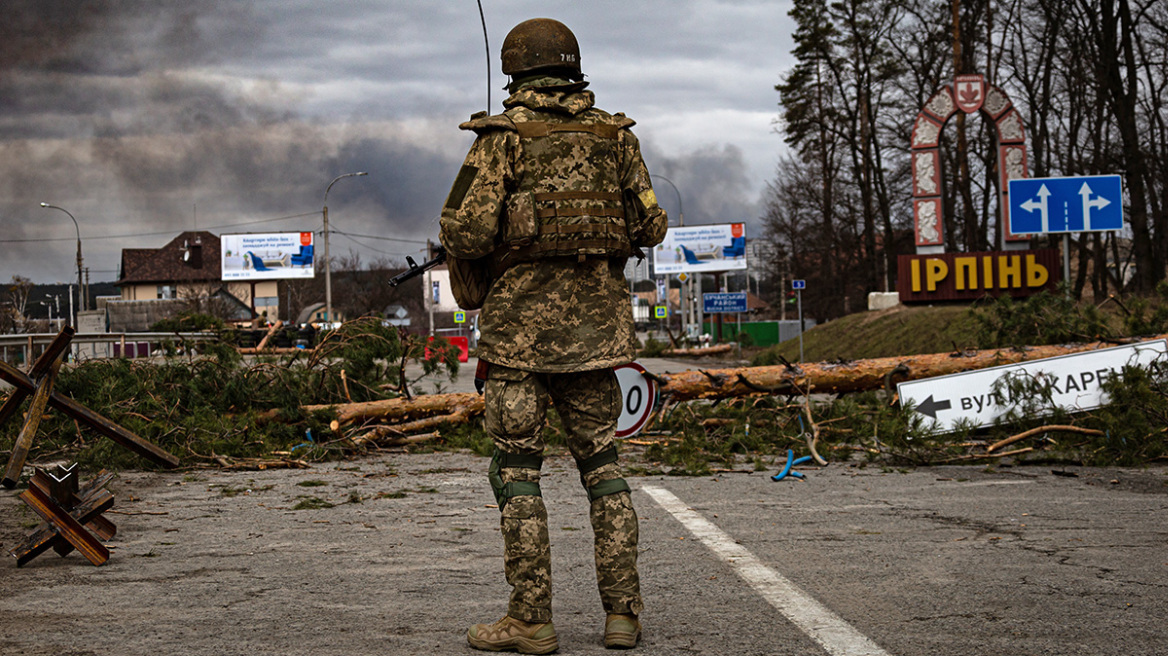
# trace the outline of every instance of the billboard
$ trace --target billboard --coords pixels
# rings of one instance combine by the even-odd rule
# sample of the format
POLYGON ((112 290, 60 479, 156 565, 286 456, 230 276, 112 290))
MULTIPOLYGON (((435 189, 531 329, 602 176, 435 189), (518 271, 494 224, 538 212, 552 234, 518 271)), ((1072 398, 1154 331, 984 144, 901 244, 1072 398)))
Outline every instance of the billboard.
POLYGON ((259 280, 305 278, 314 278, 314 255, 313 232, 307 231, 287 233, 255 233, 222 235, 220 239, 221 261, 221 279, 225 281, 234 280, 259 280))
POLYGON ((655 274, 660 275, 683 273, 715 272, 747 269, 745 250, 745 223, 733 223, 668 228, 666 238, 653 250, 655 274))

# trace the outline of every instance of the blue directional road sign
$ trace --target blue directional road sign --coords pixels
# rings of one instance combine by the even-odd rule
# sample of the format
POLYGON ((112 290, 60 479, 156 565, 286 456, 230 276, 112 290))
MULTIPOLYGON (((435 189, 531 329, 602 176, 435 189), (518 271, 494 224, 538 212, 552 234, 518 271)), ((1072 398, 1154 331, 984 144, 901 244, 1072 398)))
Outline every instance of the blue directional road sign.
POLYGON ((802 279, 792 280, 792 290, 801 290, 806 288, 806 281, 802 279))
POLYGON ((707 293, 703 294, 703 313, 732 313, 747 312, 747 292, 738 292, 736 293, 707 293))
POLYGON ((1088 232, 1118 230, 1123 227, 1122 194, 1122 178, 1118 175, 1016 179, 1009 180, 1009 197, 1010 201, 1009 220, 1011 233, 1018 234, 1088 232))

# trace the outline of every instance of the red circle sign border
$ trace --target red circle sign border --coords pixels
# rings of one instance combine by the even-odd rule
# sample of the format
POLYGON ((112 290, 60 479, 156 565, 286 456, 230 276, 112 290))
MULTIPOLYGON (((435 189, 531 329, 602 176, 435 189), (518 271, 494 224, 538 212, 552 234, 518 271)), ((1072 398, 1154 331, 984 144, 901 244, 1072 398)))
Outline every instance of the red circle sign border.
MULTIPOLYGON (((630 368, 640 373, 648 385, 648 396, 644 412, 634 422, 630 428, 623 430, 616 430, 615 438, 624 438, 634 435, 644 427, 655 406, 657 391, 656 383, 652 378, 644 376, 647 372, 642 365, 636 362, 630 362, 613 368, 614 373, 620 369, 630 368)), ((622 392, 621 399, 622 415, 624 410, 624 395, 622 392)))

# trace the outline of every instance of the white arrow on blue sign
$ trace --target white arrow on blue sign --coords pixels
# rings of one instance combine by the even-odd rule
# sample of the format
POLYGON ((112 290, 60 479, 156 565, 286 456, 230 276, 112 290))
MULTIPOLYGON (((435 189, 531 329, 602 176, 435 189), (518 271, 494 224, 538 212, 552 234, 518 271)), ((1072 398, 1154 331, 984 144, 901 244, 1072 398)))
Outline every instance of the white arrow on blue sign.
POLYGON ((1013 234, 1035 234, 1106 231, 1122 229, 1124 220, 1122 206, 1122 178, 1118 175, 1016 179, 1008 181, 1010 205, 1009 216, 1010 229, 1013 234))

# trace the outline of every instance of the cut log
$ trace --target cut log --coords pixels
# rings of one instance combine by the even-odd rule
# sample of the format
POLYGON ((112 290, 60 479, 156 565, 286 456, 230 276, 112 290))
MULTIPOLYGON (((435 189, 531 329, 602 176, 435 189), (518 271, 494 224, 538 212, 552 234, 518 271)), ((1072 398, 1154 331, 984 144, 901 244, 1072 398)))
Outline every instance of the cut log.
MULTIPOLYGON (((725 369, 694 370, 657 376, 663 394, 680 401, 702 398, 729 398, 764 393, 779 394, 830 393, 856 392, 879 389, 885 385, 885 377, 894 372, 897 381, 921 379, 1111 347, 1116 343, 1094 342, 1085 344, 1041 346, 1022 349, 995 349, 945 354, 906 356, 837 362, 826 362, 725 369)), ((1165 339, 1166 334, 1153 339, 1165 339)))
MULTIPOLYGON (((1003 349, 870 359, 845 362, 826 362, 739 368, 695 370, 653 376, 659 384, 661 396, 669 402, 740 397, 769 394, 782 395, 855 392, 879 389, 895 381, 920 379, 1112 347, 1115 343, 1094 342, 1086 344, 1044 346, 1021 349, 1003 349)), ((439 424, 464 422, 484 412, 483 397, 473 392, 424 395, 411 399, 401 398, 352 404, 303 406, 306 411, 334 408, 338 414, 337 428, 358 423, 378 423, 391 424, 404 433, 432 429, 439 424), (412 422, 409 430, 403 430, 402 422, 412 422)), ((1153 339, 1166 339, 1167 334, 1153 339)))
POLYGON ((352 446, 358 448, 373 444, 381 447, 404 446, 410 444, 427 441, 441 436, 437 431, 418 435, 403 436, 397 429, 387 426, 377 426, 364 435, 357 436, 351 439, 352 446))
POLYGON ((734 344, 724 344, 715 346, 689 349, 671 349, 663 351, 662 354, 668 356, 677 356, 694 357, 718 355, 725 354, 731 352, 734 348, 734 344))
POLYGON ((432 416, 438 414, 457 414, 462 412, 469 416, 483 412, 485 406, 481 396, 474 392, 425 395, 410 399, 401 398, 339 405, 317 405, 303 406, 309 412, 331 408, 336 408, 338 422, 342 426, 360 422, 375 422, 394 423, 432 416))

